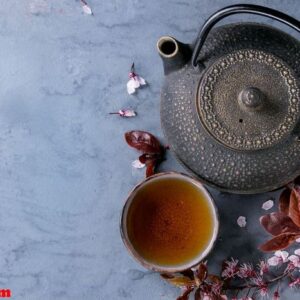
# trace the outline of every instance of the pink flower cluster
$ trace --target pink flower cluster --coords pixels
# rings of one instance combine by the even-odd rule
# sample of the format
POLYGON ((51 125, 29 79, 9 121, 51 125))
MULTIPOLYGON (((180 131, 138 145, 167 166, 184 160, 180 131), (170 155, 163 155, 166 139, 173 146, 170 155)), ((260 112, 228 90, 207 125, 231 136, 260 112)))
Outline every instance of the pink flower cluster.
MULTIPOLYGON (((270 276, 269 271, 271 267, 279 267, 284 266, 283 277, 290 275, 296 270, 300 272, 300 248, 291 255, 286 251, 276 251, 273 256, 266 261, 260 261, 255 269, 250 263, 239 264, 239 261, 235 259, 225 261, 224 266, 222 273, 222 278, 226 281, 235 279, 236 280, 245 280, 245 288, 255 288, 261 297, 268 297, 270 290, 269 286, 272 281, 267 281, 270 276)), ((295 278, 291 276, 291 280, 289 284, 290 287, 300 287, 300 278, 295 278)), ((272 300, 279 300, 280 298, 278 288, 273 294, 272 300)), ((232 300, 249 300, 254 299, 248 295, 242 298, 233 297, 232 300)))

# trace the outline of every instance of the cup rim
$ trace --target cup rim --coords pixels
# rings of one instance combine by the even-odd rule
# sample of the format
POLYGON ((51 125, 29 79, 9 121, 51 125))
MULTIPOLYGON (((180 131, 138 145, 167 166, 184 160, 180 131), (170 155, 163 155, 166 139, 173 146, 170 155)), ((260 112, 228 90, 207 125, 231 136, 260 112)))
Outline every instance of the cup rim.
POLYGON ((214 247, 216 242, 219 231, 219 216, 217 207, 213 198, 210 193, 200 181, 195 178, 183 173, 179 172, 170 171, 168 172, 161 172, 148 177, 143 180, 133 187, 133 189, 129 193, 123 206, 120 219, 120 231, 122 240, 125 246, 132 257, 139 263, 144 267, 150 270, 162 273, 174 273, 181 272, 190 268, 197 266, 204 258, 208 256, 214 247), (165 266, 153 263, 148 261, 141 256, 135 249, 131 243, 126 233, 126 229, 125 214, 128 210, 129 206, 131 203, 132 197, 136 191, 140 189, 143 185, 152 180, 161 177, 165 177, 170 176, 178 176, 187 180, 194 184, 204 192, 207 199, 210 202, 214 220, 214 226, 212 236, 206 248, 197 256, 190 261, 181 265, 165 266))

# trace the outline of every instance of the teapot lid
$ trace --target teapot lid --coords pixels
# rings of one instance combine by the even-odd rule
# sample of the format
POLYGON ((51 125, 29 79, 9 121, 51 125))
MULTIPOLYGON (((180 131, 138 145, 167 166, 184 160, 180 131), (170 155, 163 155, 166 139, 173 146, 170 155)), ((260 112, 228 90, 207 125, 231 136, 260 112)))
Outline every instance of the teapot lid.
POLYGON ((296 125, 299 118, 299 103, 300 97, 297 79, 293 71, 285 62, 269 52, 251 49, 234 51, 222 57, 214 62, 205 72, 199 84, 196 106, 201 120, 207 131, 211 134, 221 143, 232 148, 242 150, 256 150, 271 147, 287 138, 296 125))

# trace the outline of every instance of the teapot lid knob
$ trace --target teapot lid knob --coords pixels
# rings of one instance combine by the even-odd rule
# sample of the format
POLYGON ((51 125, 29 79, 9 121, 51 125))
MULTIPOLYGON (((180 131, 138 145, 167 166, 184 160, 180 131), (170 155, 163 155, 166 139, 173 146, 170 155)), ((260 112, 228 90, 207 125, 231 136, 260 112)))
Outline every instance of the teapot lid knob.
POLYGON ((262 108, 264 100, 264 95, 258 88, 252 87, 245 87, 240 93, 238 98, 239 104, 240 105, 242 109, 250 111, 258 110, 262 108))

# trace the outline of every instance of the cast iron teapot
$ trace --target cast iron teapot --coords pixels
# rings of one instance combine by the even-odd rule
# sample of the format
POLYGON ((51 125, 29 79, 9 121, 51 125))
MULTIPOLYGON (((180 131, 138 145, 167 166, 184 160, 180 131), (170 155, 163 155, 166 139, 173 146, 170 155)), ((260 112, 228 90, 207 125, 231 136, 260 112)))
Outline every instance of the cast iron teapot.
POLYGON ((299 119, 300 109, 299 105, 300 99, 300 42, 286 33, 272 27, 255 23, 236 23, 213 28, 216 23, 225 17, 238 13, 248 13, 266 16, 281 22, 300 32, 300 22, 284 13, 265 7, 253 5, 233 5, 225 8, 215 13, 207 20, 193 44, 184 44, 169 36, 163 36, 157 43, 158 50, 163 61, 165 77, 161 95, 161 120, 163 130, 171 148, 180 162, 202 181, 221 190, 236 193, 255 193, 273 190, 281 187, 291 181, 300 174, 300 124, 299 119))

